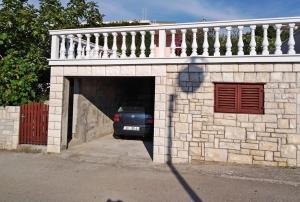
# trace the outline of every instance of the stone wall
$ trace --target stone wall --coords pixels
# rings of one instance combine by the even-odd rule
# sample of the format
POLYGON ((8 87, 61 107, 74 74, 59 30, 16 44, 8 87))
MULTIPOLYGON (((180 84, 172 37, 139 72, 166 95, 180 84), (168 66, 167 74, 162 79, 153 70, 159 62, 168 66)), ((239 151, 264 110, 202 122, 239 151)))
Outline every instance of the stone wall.
POLYGON ((19 127, 20 111, 20 107, 8 106, 6 107, 0 107, 0 149, 16 149, 18 144, 19 136, 19 127))
POLYGON ((300 166, 300 69, 300 64, 228 64, 224 65, 212 64, 208 65, 171 65, 167 66, 167 87, 168 105, 169 107, 167 125, 169 133, 170 158, 175 162, 210 161, 278 166, 300 166), (246 114, 224 113, 214 113, 214 82, 246 82, 251 83, 260 82, 265 83, 265 114, 246 114))

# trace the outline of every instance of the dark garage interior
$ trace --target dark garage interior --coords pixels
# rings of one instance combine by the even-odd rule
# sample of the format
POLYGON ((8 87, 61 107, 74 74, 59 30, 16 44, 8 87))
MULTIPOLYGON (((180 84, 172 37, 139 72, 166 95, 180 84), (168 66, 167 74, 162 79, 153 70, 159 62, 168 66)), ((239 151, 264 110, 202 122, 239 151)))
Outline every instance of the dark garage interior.
POLYGON ((113 119, 114 115, 118 110, 120 106, 135 106, 144 107, 146 111, 154 116, 154 112, 155 78, 153 77, 74 77, 72 78, 68 78, 70 88, 69 95, 68 126, 68 130, 67 147, 70 147, 99 138, 104 136, 113 134, 113 119))

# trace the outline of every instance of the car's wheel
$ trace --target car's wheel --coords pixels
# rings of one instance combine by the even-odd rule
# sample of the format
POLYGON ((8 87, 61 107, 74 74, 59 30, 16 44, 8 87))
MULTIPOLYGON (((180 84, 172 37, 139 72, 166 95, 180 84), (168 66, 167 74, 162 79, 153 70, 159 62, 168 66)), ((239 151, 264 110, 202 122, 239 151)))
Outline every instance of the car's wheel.
POLYGON ((113 136, 115 139, 120 139, 122 138, 118 135, 114 133, 113 136))

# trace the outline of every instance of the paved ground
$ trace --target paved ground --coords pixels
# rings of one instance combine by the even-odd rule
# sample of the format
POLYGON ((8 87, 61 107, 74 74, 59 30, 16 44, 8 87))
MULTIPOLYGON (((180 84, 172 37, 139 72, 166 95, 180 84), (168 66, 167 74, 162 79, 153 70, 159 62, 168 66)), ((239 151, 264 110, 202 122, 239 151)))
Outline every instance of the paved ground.
POLYGON ((154 201, 255 201, 300 201, 300 169, 284 169, 265 167, 240 166, 213 164, 191 165, 179 165, 175 166, 165 165, 156 165, 151 163, 150 157, 142 141, 126 140, 113 140, 110 136, 93 142, 72 148, 60 155, 17 153, 0 151, 0 201, 28 201, 32 202, 39 201, 154 201), (108 143, 113 143, 113 147, 107 147, 108 143))

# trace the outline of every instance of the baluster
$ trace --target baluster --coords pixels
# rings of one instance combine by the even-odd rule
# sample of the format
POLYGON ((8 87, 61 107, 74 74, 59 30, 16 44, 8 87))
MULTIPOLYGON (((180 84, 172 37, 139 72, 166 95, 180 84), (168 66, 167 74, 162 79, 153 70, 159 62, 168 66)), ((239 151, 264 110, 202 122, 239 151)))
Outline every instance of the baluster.
POLYGON ((64 35, 59 36, 61 37, 60 53, 60 59, 66 59, 66 53, 65 40, 66 36, 64 35))
POLYGON ((108 57, 108 33, 103 33, 104 38, 103 53, 102 58, 107 59, 108 57))
POLYGON ((136 48, 135 40, 136 32, 131 32, 132 38, 131 49, 131 53, 130 57, 133 58, 137 57, 136 56, 136 52, 135 54, 136 48))
POLYGON ((198 45, 197 42, 197 31, 199 30, 195 29, 192 29, 193 35, 192 49, 192 53, 191 56, 197 56, 198 55, 197 52, 198 45))
POLYGON ((263 31, 264 29, 263 38, 263 45, 262 43, 263 47, 263 50, 262 55, 269 55, 269 51, 268 48, 269 44, 268 37, 268 29, 269 25, 263 25, 263 31))
POLYGON ((253 56, 257 54, 256 51, 256 40, 255 35, 256 25, 252 25, 250 26, 251 32, 251 37, 250 46, 251 48, 250 55, 254 55, 253 56))
POLYGON ((206 28, 203 28, 204 34, 203 50, 203 56, 209 56, 208 47, 209 49, 208 36, 208 30, 210 29, 206 28))
POLYGON ((99 38, 100 34, 98 33, 94 33, 95 39, 95 46, 93 54, 93 58, 98 59, 99 55, 99 49, 100 51, 99 44, 99 38))
POLYGON ((186 31, 188 30, 185 29, 183 29, 181 30, 182 36, 181 51, 181 57, 186 57, 187 56, 186 51, 187 46, 186 43, 186 31))
POLYGON ((295 23, 291 23, 290 25, 289 23, 289 42, 288 40, 289 49, 288 53, 289 55, 293 55, 296 54, 295 49, 295 44, 294 33, 295 23))
POLYGON ((83 59, 84 57, 85 59, 85 54, 86 46, 83 46, 81 54, 83 59))
POLYGON ((82 35, 81 34, 77 34, 78 40, 77 53, 77 57, 75 58, 79 59, 82 59, 82 35))
POLYGON ((145 52, 146 48, 145 43, 145 36, 146 32, 144 31, 142 31, 140 32, 141 36, 141 48, 140 46, 141 51, 140 58, 145 58, 146 57, 145 52))
POLYGON ((127 33, 125 32, 121 32, 122 38, 122 44, 121 49, 122 51, 121 58, 126 58, 127 57, 126 52, 127 48, 126 45, 126 37, 127 33))
POLYGON ((226 56, 232 56, 232 48, 231 33, 232 27, 226 27, 227 32, 227 36, 226 49, 226 56))
POLYGON ((87 38, 86 53, 86 59, 92 58, 91 57, 91 49, 90 42, 91 34, 85 34, 86 38, 87 38))
POLYGON ((68 51, 68 59, 74 59, 74 36, 72 35, 68 35, 68 37, 70 45, 68 51))
POLYGON ((244 51, 243 49, 244 45, 243 38, 243 31, 244 27, 242 26, 238 26, 239 31, 239 35, 238 48, 238 55, 240 56, 244 55, 244 51))
POLYGON ((151 37, 150 53, 150 56, 148 57, 154 58, 155 56, 155 44, 154 39, 155 35, 155 31, 150 31, 151 37))
POLYGON ((275 25, 276 29, 276 40, 275 44, 276 48, 275 55, 282 55, 281 44, 282 46, 281 35, 281 30, 282 24, 277 24, 275 25))
POLYGON ((175 42, 176 30, 171 30, 172 39, 171 44, 171 57, 176 57, 176 43, 175 42))
POLYGON ((216 27, 214 28, 215 32, 215 40, 214 47, 215 49, 214 56, 220 56, 220 46, 219 35, 220 27, 216 27))
POLYGON ((113 37, 113 43, 112 50, 112 54, 111 58, 117 58, 117 35, 119 35, 115 32, 112 33, 113 37))

